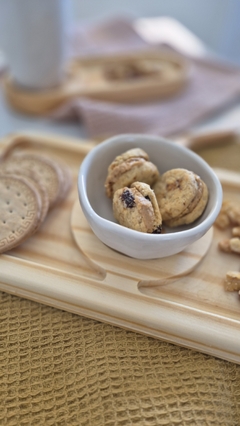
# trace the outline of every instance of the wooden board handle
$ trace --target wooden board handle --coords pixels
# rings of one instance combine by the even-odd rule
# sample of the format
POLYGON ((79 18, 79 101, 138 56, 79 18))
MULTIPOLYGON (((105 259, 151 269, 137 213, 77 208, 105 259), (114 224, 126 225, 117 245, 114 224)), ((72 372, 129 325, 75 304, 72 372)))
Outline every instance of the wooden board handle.
POLYGON ((185 137, 178 140, 177 143, 193 150, 199 148, 203 148, 209 146, 216 146, 224 144, 228 144, 234 142, 237 138, 237 133, 233 130, 224 130, 220 131, 215 131, 199 134, 191 134, 185 137))

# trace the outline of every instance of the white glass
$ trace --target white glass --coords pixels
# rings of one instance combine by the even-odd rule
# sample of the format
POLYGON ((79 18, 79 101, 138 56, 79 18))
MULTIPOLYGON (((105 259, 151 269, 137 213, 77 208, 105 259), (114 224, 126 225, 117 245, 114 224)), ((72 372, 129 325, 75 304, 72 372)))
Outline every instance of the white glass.
POLYGON ((9 68, 9 72, 13 80, 17 83, 30 89, 46 89, 58 85, 63 79, 66 56, 66 47, 67 15, 68 0, 0 0, 0 41, 1 47, 4 52, 9 68))

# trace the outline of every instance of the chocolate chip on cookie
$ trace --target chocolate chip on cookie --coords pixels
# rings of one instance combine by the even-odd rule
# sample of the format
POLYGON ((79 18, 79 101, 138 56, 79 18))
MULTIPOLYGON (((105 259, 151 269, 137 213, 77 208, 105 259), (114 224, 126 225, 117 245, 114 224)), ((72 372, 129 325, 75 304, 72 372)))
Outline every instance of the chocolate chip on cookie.
POLYGON ((133 208, 135 205, 135 199, 133 195, 130 191, 129 189, 125 189, 122 193, 121 196, 121 200, 126 207, 127 208, 133 208))

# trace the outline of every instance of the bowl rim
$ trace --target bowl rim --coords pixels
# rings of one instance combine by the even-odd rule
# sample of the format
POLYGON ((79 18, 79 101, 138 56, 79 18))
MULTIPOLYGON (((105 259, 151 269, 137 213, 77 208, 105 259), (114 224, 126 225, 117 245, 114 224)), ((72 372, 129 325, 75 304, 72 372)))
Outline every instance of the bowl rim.
POLYGON ((78 186, 79 200, 84 212, 86 211, 90 220, 90 227, 94 222, 103 228, 109 231, 121 232, 123 238, 133 236, 136 240, 136 238, 150 242, 164 241, 168 241, 172 239, 178 239, 187 237, 193 234, 204 233, 209 229, 216 219, 220 211, 223 196, 221 183, 215 172, 208 163, 197 154, 189 149, 163 137, 159 136, 135 133, 126 133, 114 136, 107 139, 95 147, 87 154, 79 168, 78 181, 78 186), (207 169, 208 173, 211 175, 216 191, 216 202, 210 214, 200 223, 187 229, 179 230, 168 233, 160 234, 153 234, 143 233, 123 226, 117 223, 98 215, 91 205, 87 192, 87 172, 91 163, 93 158, 101 151, 117 142, 130 142, 125 139, 133 139, 135 144, 140 137, 142 140, 159 142, 173 146, 180 151, 185 152, 187 151, 189 156, 197 159, 198 163, 207 169), (209 227, 209 221, 211 222, 209 227))

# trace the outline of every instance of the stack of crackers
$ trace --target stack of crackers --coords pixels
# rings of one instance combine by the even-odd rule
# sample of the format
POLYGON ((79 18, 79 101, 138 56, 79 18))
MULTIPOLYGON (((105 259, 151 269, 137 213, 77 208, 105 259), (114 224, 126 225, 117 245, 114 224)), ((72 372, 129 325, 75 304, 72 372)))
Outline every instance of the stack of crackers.
POLYGON ((61 163, 57 160, 38 154, 29 152, 30 153, 13 153, 7 156, 0 164, 0 253, 5 252, 17 246, 38 231, 50 210, 65 199, 72 185, 72 179, 70 171, 66 165, 61 163))

